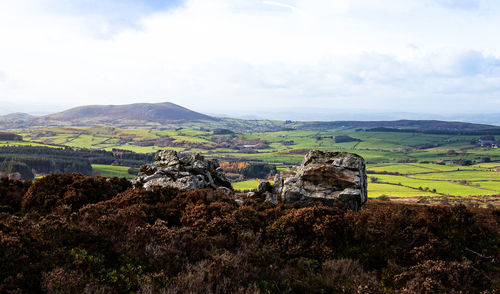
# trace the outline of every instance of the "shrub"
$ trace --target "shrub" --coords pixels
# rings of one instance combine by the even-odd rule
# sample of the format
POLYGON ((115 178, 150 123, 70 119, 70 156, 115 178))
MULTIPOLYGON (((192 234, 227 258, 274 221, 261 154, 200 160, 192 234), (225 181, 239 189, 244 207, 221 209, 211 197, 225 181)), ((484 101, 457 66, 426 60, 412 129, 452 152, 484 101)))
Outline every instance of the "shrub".
POLYGON ((253 163, 241 169, 241 173, 247 178, 265 178, 269 175, 278 173, 275 165, 260 163, 253 163))
POLYGON ((5 177, 0 179, 0 212, 4 211, 12 213, 16 212, 20 210, 23 197, 31 185, 31 181, 27 181, 11 180, 5 177))
POLYGON ((90 177, 75 173, 71 174, 53 174, 45 177, 37 181, 30 187, 25 196, 22 203, 22 207, 24 211, 35 210, 42 213, 47 213, 59 206, 64 205, 68 205, 73 212, 87 204, 110 199, 118 193, 132 186, 126 179, 119 179, 115 178, 108 181, 105 177, 90 177))
POLYGON ((475 208, 413 205, 382 201, 369 201, 359 213, 320 204, 299 208, 283 204, 273 205, 258 197, 251 198, 239 195, 242 199, 238 205, 233 194, 216 190, 180 190, 172 188, 143 189, 130 187, 129 182, 116 179, 108 180, 73 174, 50 176, 28 186, 28 182, 1 180, 0 190, 11 194, 8 207, 19 205, 19 195, 28 190, 23 202, 24 214, 14 209, 0 213, 0 293, 66 293, 70 292, 107 293, 329 293, 477 293, 500 290, 495 262, 500 258, 499 210, 475 208))
POLYGON ((395 280, 396 288, 400 289, 405 293, 480 293, 485 289, 489 289, 491 285, 489 279, 479 270, 472 266, 470 262, 458 262, 436 261, 429 260, 411 267, 407 271, 395 276, 395 280))

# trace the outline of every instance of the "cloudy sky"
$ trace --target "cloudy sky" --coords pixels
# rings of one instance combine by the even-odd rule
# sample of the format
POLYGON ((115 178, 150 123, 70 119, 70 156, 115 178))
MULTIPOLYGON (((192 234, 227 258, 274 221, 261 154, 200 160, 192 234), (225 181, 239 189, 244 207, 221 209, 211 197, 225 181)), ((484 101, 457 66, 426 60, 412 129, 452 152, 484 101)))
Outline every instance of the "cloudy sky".
POLYGON ((204 113, 243 115, 257 115, 261 113, 310 113, 312 120, 315 113, 401 112, 424 113, 500 113, 500 1, 493 0, 143 0, 0 0, 0 114, 15 111, 43 113, 80 105, 170 101, 204 113))

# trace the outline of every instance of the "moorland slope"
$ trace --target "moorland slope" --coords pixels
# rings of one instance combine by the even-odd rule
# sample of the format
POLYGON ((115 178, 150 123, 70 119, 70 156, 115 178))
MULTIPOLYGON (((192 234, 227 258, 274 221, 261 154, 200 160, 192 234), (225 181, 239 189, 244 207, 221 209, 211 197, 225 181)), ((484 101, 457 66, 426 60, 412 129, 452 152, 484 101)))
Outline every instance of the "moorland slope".
POLYGON ((128 122, 129 124, 160 123, 182 121, 188 121, 205 120, 212 121, 216 119, 214 118, 188 109, 170 102, 162 103, 139 103, 123 105, 93 105, 77 107, 64 111, 41 117, 33 122, 38 125, 51 124, 74 125, 92 125, 101 124, 110 125, 128 122))
POLYGON ((282 204, 274 205, 259 198, 244 197, 239 205, 232 194, 219 190, 194 190, 186 191, 169 188, 149 190, 131 188, 130 181, 88 177, 77 174, 53 174, 33 183, 0 179, 0 293, 308 293, 496 293, 499 289, 498 267, 500 239, 499 210, 417 205, 404 205, 370 200, 360 213, 321 205, 299 208, 282 204))

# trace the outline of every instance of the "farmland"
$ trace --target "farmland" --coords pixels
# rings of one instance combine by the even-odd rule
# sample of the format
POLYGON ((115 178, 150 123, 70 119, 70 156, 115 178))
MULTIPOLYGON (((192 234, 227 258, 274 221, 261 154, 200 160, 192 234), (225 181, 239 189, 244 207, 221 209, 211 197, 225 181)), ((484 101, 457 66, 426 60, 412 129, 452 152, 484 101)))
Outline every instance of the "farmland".
MULTIPOLYGON (((279 130, 279 123, 274 121, 251 121, 245 126, 240 121, 228 119, 222 127, 234 126, 233 130, 244 129, 240 132, 232 131, 220 134, 208 129, 207 125, 190 123, 170 128, 157 129, 155 125, 138 128, 121 128, 105 126, 81 127, 50 127, 9 130, 23 136, 24 141, 10 141, 0 142, 1 146, 31 145, 40 146, 84 148, 106 150, 127 150, 139 153, 151 153, 163 149, 170 149, 185 153, 201 153, 206 156, 228 162, 263 162, 277 165, 279 172, 291 174, 296 165, 300 164, 305 153, 312 148, 327 151, 340 151, 357 153, 365 158, 370 180, 368 191, 369 197, 374 198, 383 195, 392 197, 441 196, 479 196, 500 194, 500 154, 499 149, 480 147, 473 143, 480 137, 475 135, 438 134, 393 132, 369 132, 359 128, 338 126, 320 130, 311 128, 279 130), (337 142, 336 136, 348 136, 356 140, 349 142, 337 142)), ((107 176, 116 176, 133 177, 127 172, 128 167, 93 165, 94 172, 107 176)), ((259 184, 256 179, 245 179, 233 185, 236 189, 247 190, 254 188, 259 184)), ((220 122, 211 122, 211 127, 215 126, 219 127, 220 122)))
POLYGON ((98 164, 94 164, 93 163, 92 168, 95 174, 107 177, 119 177, 119 178, 123 177, 131 179, 135 177, 135 176, 129 173, 128 174, 129 167, 98 164))

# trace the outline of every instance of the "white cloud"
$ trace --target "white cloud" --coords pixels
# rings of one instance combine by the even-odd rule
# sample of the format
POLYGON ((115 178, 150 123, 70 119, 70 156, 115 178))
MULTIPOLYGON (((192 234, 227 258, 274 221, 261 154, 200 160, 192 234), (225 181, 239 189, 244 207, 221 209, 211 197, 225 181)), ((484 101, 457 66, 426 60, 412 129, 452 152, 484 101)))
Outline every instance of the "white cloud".
POLYGON ((477 9, 479 8, 481 4, 479 0, 437 0, 438 3, 442 5, 450 8, 463 9, 477 9))
POLYGON ((243 109, 250 111, 287 106, 299 108, 313 104, 320 108, 355 110, 454 112, 487 111, 498 104, 500 71, 500 42, 496 36, 496 28, 500 26, 498 5, 491 3, 477 7, 474 13, 447 8, 462 3, 427 0, 440 5, 428 5, 424 1, 382 0, 376 4, 369 0, 310 1, 191 0, 173 9, 134 15, 134 25, 115 23, 117 13, 98 13, 56 10, 47 1, 21 0, 14 3, 0 2, 0 67, 9 74, 9 80, 16 81, 16 87, 0 86, 0 102, 19 101, 27 104, 42 101, 48 105, 120 104, 141 101, 158 102, 167 100, 204 112, 233 112, 243 109))

